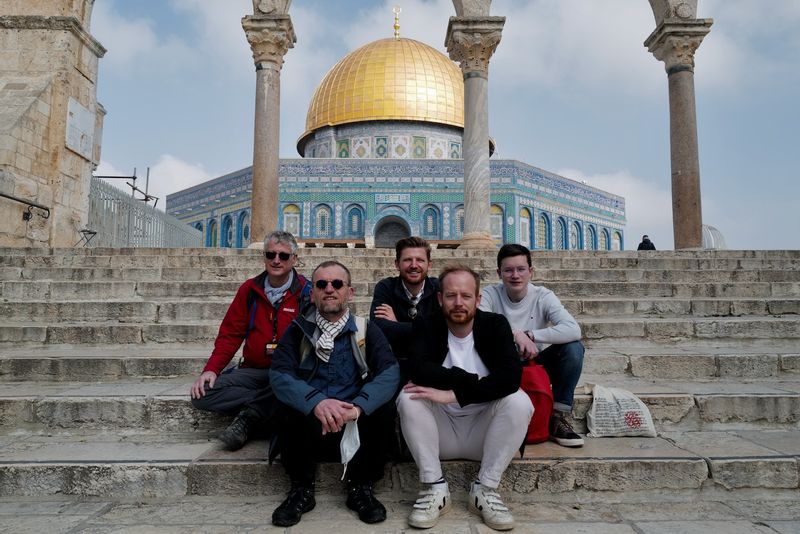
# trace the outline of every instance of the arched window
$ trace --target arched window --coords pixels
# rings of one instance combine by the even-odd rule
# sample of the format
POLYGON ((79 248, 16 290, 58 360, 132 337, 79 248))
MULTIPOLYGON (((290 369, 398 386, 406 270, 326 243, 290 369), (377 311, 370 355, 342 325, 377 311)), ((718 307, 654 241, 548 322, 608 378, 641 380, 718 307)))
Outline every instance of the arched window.
POLYGON ((438 239, 440 234, 439 211, 433 206, 428 206, 423 209, 421 231, 422 236, 429 239, 438 239))
POLYGON ((239 248, 244 248, 248 246, 250 242, 250 216, 248 211, 244 211, 239 214, 237 221, 237 239, 236 246, 239 248))
POLYGON ((535 248, 540 249, 552 249, 551 234, 551 225, 549 217, 545 213, 541 213, 537 221, 536 236, 535 248))
POLYGON ((326 205, 321 205, 317 207, 315 215, 315 237, 331 237, 332 231, 331 219, 332 215, 331 208, 326 205))
POLYGON ((554 248, 558 250, 563 250, 567 249, 568 245, 567 225, 563 218, 559 218, 557 221, 557 233, 555 246, 554 248))
POLYGON ((609 239, 608 230, 602 228, 599 235, 599 242, 598 249, 603 251, 609 250, 609 239))
POLYGON ((612 242, 612 250, 617 251, 621 250, 622 248, 622 237, 620 233, 621 232, 615 232, 613 233, 612 242))
POLYGON ((455 235, 459 238, 463 236, 464 230, 464 222, 465 214, 463 206, 458 206, 455 211, 454 221, 455 227, 455 235))
POLYGON ((597 250, 597 233, 594 226, 587 226, 587 238, 585 241, 585 250, 597 250))
POLYGON ((218 231, 217 224, 216 220, 212 220, 208 222, 206 241, 206 247, 217 248, 218 244, 218 231))
POLYGON ((290 233, 296 237, 300 235, 300 211, 299 207, 293 204, 288 204, 283 209, 283 230, 290 233))
POLYGON ((234 235, 233 220, 230 215, 226 215, 222 220, 221 243, 221 247, 228 248, 232 247, 233 243, 234 235))
POLYGON ((492 238, 502 243, 504 235, 504 214, 503 209, 494 203, 490 208, 490 229, 492 238))
POLYGON ((363 237, 364 233, 363 222, 364 219, 362 209, 358 206, 350 206, 346 212, 346 223, 345 232, 348 237, 363 237))
POLYGON ((531 237, 530 233, 531 229, 531 216, 530 211, 526 208, 521 208, 519 215, 519 243, 524 246, 530 249, 531 247, 531 237))
POLYGON ((573 250, 580 250, 582 247, 582 233, 580 225, 577 221, 573 221, 570 226, 569 243, 569 248, 573 250))

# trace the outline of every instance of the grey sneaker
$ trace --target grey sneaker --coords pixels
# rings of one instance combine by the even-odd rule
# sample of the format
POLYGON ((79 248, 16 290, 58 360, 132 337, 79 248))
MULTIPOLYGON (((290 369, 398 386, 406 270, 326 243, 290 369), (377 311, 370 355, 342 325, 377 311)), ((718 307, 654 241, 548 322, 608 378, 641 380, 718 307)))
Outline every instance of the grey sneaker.
POLYGON ((420 528, 430 528, 436 525, 441 514, 444 514, 450 507, 450 495, 448 483, 444 483, 432 484, 428 485, 419 492, 418 497, 408 518, 408 524, 413 527, 420 528))
POLYGON ((566 418, 566 414, 562 412, 553 410, 549 423, 550 440, 555 442, 564 447, 582 447, 584 444, 584 439, 574 431, 572 427, 566 418))
POLYGON ((469 510, 481 516, 485 525, 493 529, 502 531, 514 529, 515 523, 512 514, 502 501, 496 489, 484 486, 477 482, 473 482, 471 486, 469 500, 469 510))

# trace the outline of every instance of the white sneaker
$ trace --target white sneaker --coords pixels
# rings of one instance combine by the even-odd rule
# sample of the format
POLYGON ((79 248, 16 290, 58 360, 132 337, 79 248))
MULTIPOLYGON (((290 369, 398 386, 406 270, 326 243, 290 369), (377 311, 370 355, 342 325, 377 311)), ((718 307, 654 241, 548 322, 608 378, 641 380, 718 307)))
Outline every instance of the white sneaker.
POLYGON ((480 515, 487 526, 495 530, 508 530, 513 529, 515 525, 513 517, 509 510, 502 501, 499 495, 495 489, 484 486, 477 482, 473 482, 470 490, 469 509, 473 512, 480 515))
POLYGON ((450 494, 448 485, 445 481, 444 483, 430 484, 421 490, 410 514, 408 520, 408 524, 413 527, 420 528, 431 528, 437 523, 440 515, 446 512, 450 507, 450 494))

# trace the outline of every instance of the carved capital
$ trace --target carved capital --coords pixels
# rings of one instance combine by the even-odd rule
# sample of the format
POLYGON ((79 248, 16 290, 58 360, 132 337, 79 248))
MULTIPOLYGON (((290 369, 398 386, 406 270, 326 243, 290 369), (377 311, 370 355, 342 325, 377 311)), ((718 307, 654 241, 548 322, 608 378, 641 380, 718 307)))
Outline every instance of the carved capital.
POLYGON ((488 75, 489 61, 500 41, 503 26, 505 21, 505 17, 451 17, 448 26, 445 44, 451 59, 459 63, 463 72, 478 72, 488 75))
POLYGON ((253 4, 254 14, 277 15, 284 15, 288 14, 289 7, 291 3, 291 0, 253 0, 253 4))
POLYGON ((282 66, 284 57, 290 48, 293 48, 296 38, 291 20, 288 15, 275 15, 271 16, 247 16, 242 19, 242 25, 253 53, 253 57, 257 68, 262 64, 267 63, 275 65, 279 70, 282 66))
POLYGON ((684 70, 693 70, 695 53, 713 23, 712 19, 696 19, 691 21, 681 22, 662 22, 648 38, 644 44, 657 59, 664 62, 668 74, 684 70))

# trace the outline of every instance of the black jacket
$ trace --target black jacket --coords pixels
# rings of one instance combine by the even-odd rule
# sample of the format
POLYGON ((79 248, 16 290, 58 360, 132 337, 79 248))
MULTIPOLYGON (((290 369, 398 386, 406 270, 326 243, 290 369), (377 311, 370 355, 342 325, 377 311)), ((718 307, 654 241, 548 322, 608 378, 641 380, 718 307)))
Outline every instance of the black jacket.
POLYGON ((637 250, 656 250, 656 248, 654 244, 649 239, 645 239, 638 245, 637 250))
POLYGON ((413 327, 412 345, 410 368, 411 379, 415 384, 443 390, 453 390, 460 405, 465 406, 469 404, 493 401, 512 394, 519 388, 522 372, 522 368, 514 342, 510 325, 503 315, 477 310, 473 327, 473 336, 476 351, 491 374, 481 378, 458 367, 446 368, 442 366, 448 352, 448 329, 444 316, 440 313, 423 320, 414 320, 413 327))
MULTIPOLYGON (((395 356, 399 359, 405 359, 409 357, 410 342, 412 331, 412 320, 408 314, 411 303, 404 290, 401 278, 399 276, 385 278, 379 282, 374 289, 370 312, 370 321, 379 326, 391 345, 395 356), (375 318, 376 307, 382 304, 390 304, 398 322, 375 318)), ((417 317, 423 318, 442 313, 436 294, 439 288, 438 279, 434 277, 427 277, 421 298, 417 305, 417 317)))

